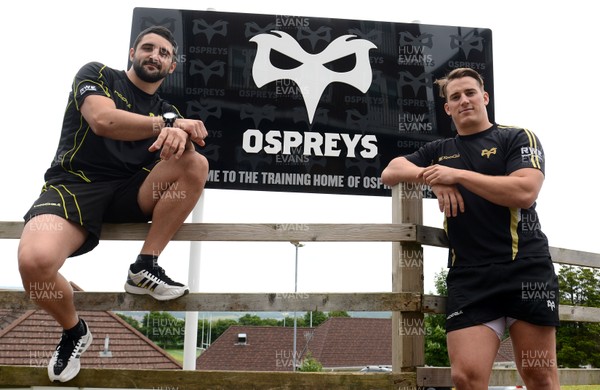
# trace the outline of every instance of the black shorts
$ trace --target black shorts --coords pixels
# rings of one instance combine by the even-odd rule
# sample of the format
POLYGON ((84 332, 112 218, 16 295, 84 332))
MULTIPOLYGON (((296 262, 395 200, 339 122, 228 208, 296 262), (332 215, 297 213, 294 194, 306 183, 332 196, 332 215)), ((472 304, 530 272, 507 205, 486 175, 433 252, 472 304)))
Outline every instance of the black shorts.
POLYGON ((103 223, 124 223, 147 222, 151 219, 151 215, 145 215, 140 208, 137 200, 139 189, 151 170, 143 169, 129 178, 94 182, 90 183, 60 178, 50 180, 46 182, 39 197, 32 206, 24 217, 25 223, 35 216, 46 214, 53 214, 64 218, 85 228, 89 233, 87 238, 83 245, 70 256, 77 256, 90 251, 98 245, 103 223))
POLYGON ((549 257, 519 259, 511 262, 472 267, 451 267, 447 275, 448 296, 446 314, 446 332, 485 323, 501 317, 510 317, 536 325, 559 326, 558 310, 559 306, 558 280, 552 261, 549 257))

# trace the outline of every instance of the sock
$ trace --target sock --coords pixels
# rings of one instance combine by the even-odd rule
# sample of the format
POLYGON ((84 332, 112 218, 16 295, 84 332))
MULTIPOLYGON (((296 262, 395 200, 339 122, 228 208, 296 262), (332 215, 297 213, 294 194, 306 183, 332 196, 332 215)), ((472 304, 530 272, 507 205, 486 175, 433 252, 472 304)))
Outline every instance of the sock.
POLYGON ((145 254, 139 254, 134 264, 132 264, 131 269, 132 272, 136 273, 144 269, 151 269, 157 264, 158 260, 158 256, 145 254))
POLYGON ((86 333, 86 330, 84 325, 81 319, 79 319, 78 323, 73 327, 69 329, 64 330, 70 338, 74 339, 78 338, 82 336, 86 333))

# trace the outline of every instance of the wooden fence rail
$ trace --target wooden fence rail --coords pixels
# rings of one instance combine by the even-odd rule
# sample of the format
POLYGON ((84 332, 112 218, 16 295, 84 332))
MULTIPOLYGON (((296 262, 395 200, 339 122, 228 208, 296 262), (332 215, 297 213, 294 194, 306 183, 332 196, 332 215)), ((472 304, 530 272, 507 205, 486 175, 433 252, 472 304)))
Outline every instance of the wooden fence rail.
MULTIPOLYGON (((423 367, 423 336, 398 336, 398 323, 409 318, 423 319, 423 313, 445 313, 445 297, 423 294, 423 266, 409 267, 403 266, 402 257, 417 251, 422 254, 422 245, 448 247, 444 230, 422 225, 422 200, 404 196, 399 185, 393 189, 392 204, 393 224, 240 224, 190 223, 184 224, 173 240, 194 241, 388 242, 393 243, 392 292, 368 293, 304 293, 302 299, 283 293, 228 293, 224 294, 192 293, 174 301, 160 302, 146 296, 134 296, 121 292, 75 292, 75 301, 78 309, 104 311, 303 311, 392 311, 393 372, 372 374, 339 372, 322 373, 191 371, 179 370, 139 370, 83 369, 75 379, 61 386, 76 387, 131 388, 172 388, 175 383, 178 390, 217 389, 384 389, 408 390, 420 387, 451 386, 449 368, 423 367)), ((50 386, 45 367, 0 366, 0 388, 30 386, 50 386)), ((600 268, 600 254, 551 247, 554 263, 600 268)), ((150 224, 106 224, 101 239, 106 240, 144 240, 150 224)), ((600 384, 600 369, 559 369, 561 385, 600 384)), ((561 305, 559 313, 561 321, 600 322, 600 308, 561 305)), ((0 309, 29 310, 36 308, 24 291, 0 291, 0 309)), ((490 385, 509 385, 522 384, 515 369, 493 369, 490 385)), ((0 239, 19 239, 23 228, 23 222, 0 222, 0 239)))
MULTIPOLYGON (((303 293, 301 299, 292 293, 191 293, 176 300, 160 302, 148 296, 135 296, 121 292, 83 292, 77 291, 73 294, 77 309, 88 311, 172 311, 177 312, 192 311, 207 312, 220 311, 243 312, 261 312, 316 311, 327 312, 331 311, 408 312, 420 312, 434 314, 444 314, 446 297, 433 295, 423 295, 416 293, 303 293)), ((600 322, 600 308, 565 305, 559 305, 560 321, 581 322, 600 322)), ((0 308, 19 311, 38 309, 35 304, 24 291, 0 290, 0 308)))
MULTIPOLYGON (((145 389, 210 390, 278 389, 294 390, 298 389, 307 390, 406 390, 418 387, 451 387, 450 371, 447 367, 417 367, 415 372, 369 373, 343 372, 326 372, 314 373, 227 371, 148 370, 82 368, 77 377, 65 384, 50 383, 46 367, 12 366, 0 366, 0 388, 12 387, 51 386, 75 388, 112 388, 145 389)), ((561 385, 583 385, 600 383, 600 369, 558 369, 561 385)), ((513 385, 523 385, 516 369, 493 369, 490 381, 490 386, 513 385)))

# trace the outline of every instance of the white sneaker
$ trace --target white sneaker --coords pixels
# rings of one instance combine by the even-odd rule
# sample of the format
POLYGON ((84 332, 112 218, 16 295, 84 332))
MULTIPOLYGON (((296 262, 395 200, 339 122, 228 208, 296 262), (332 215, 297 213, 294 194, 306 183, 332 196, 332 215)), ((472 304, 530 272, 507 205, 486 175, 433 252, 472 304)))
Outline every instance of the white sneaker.
POLYGON ((132 294, 141 295, 149 295, 158 300, 162 301, 175 299, 189 293, 189 288, 182 284, 171 280, 165 273, 164 269, 156 265, 148 269, 143 269, 137 273, 133 273, 130 266, 128 273, 128 278, 125 284, 125 291, 132 294))
POLYGON ((60 341, 48 364, 48 374, 51 381, 55 381, 66 382, 74 378, 80 372, 80 357, 87 349, 92 342, 93 338, 91 333, 85 321, 81 320, 82 321, 86 331, 84 335, 76 339, 71 338, 64 330, 60 341))

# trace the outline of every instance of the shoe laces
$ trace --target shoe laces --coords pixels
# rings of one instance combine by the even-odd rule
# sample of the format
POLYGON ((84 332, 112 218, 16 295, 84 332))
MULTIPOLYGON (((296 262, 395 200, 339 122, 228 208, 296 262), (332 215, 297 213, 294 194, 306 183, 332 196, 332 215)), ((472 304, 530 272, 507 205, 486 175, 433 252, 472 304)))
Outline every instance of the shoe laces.
POLYGON ((179 283, 174 281, 169 277, 166 274, 165 270, 161 267, 157 265, 155 265, 147 272, 149 272, 156 277, 170 285, 177 285, 181 286, 183 285, 179 283))
POLYGON ((65 368, 68 363, 68 360, 76 353, 78 341, 82 338, 80 337, 75 339, 71 337, 64 331, 63 331, 60 342, 56 349, 58 353, 54 369, 56 374, 60 372, 65 368))

